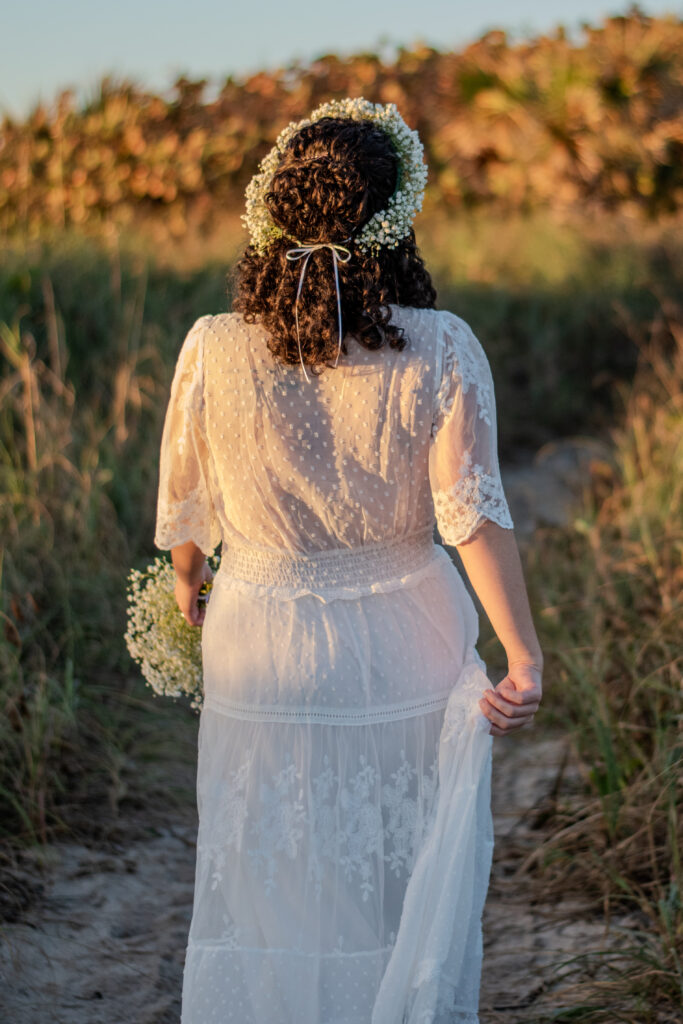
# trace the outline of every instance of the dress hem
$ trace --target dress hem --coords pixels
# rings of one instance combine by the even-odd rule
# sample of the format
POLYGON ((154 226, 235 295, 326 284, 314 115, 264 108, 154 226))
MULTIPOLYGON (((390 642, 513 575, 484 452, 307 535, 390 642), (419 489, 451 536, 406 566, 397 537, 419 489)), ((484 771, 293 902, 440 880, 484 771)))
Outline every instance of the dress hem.
POLYGON ((187 949, 194 948, 203 951, 233 952, 237 954, 247 954, 307 957, 318 959, 329 959, 380 956, 385 957, 394 947, 391 945, 370 950, 362 950, 351 953, 335 950, 328 953, 315 953, 291 948, 257 947, 248 947, 233 945, 229 941, 215 940, 194 940, 190 939, 187 944, 187 949))

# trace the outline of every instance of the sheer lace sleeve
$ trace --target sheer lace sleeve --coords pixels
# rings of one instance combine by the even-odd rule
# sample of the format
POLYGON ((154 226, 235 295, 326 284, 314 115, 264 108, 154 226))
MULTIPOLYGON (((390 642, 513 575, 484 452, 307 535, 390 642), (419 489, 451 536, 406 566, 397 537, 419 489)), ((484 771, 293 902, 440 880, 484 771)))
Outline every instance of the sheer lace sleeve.
POLYGON ((513 529, 513 524, 503 489, 498 463, 496 412, 493 381, 487 357, 480 343, 468 325, 453 313, 439 312, 438 345, 441 378, 437 388, 429 456, 429 475, 438 529, 444 543, 454 546, 465 542, 485 520, 492 520, 507 529, 513 529))
POLYGON ((159 549, 167 550, 191 540, 206 554, 211 554, 221 539, 219 525, 211 495, 209 480, 209 454, 203 422, 203 335, 209 317, 201 317, 186 336, 178 358, 162 435, 156 526, 154 542, 159 549))

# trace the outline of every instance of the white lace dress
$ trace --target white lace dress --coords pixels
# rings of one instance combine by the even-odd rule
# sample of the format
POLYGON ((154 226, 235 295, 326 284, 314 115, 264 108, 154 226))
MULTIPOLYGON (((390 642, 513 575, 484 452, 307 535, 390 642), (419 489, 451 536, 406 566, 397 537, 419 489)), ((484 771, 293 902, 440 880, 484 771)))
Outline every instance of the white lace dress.
POLYGON ((200 717, 197 790, 199 818, 194 904, 183 979, 182 1024, 476 1024, 482 953, 481 919, 491 862, 490 766, 492 736, 476 701, 489 683, 476 648, 477 614, 456 567, 432 537, 435 521, 446 544, 463 543, 485 519, 513 528, 498 470, 494 392, 487 356, 467 324, 450 312, 392 307, 392 316, 409 338, 405 349, 368 351, 351 338, 338 366, 306 382, 300 366, 284 366, 269 353, 263 329, 234 314, 201 317, 185 339, 176 368, 162 442, 156 545, 165 550, 191 539, 207 554, 222 542, 222 558, 202 631, 205 701, 200 717))

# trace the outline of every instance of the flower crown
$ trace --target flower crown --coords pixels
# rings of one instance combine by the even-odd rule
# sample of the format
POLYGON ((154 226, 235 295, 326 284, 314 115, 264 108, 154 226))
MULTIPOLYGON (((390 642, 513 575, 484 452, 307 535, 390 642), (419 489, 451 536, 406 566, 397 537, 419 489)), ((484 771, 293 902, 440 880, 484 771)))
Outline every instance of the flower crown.
POLYGON ((246 188, 246 213, 241 217, 250 235, 252 245, 262 255, 273 242, 284 235, 284 231, 275 224, 265 203, 265 197, 286 148, 293 137, 299 130, 327 116, 373 122, 390 137, 399 161, 397 187, 386 208, 374 214, 353 240, 358 250, 378 252, 380 247, 395 248, 408 234, 415 216, 421 209, 428 170, 423 160, 424 150, 417 132, 409 128, 401 116, 395 104, 374 104, 362 98, 346 98, 325 103, 314 110, 309 117, 298 122, 291 122, 279 135, 274 147, 260 163, 259 169, 246 188))

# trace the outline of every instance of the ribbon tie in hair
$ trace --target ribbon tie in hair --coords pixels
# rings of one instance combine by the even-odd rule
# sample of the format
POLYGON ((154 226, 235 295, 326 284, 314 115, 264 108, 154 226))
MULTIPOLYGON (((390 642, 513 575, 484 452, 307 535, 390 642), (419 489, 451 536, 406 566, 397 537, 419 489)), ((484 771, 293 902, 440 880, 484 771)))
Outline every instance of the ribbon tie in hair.
POLYGON ((347 263, 351 258, 351 253, 348 249, 341 245, 330 243, 314 243, 312 244, 303 244, 286 252, 286 259, 293 262, 303 258, 304 261, 301 270, 295 304, 295 317, 298 347, 301 364, 307 381, 310 382, 303 360, 300 340, 298 314, 298 304, 309 259, 313 252, 327 247, 332 251, 337 301, 339 341, 337 356, 334 364, 336 368, 339 358, 342 341, 342 317, 338 266, 338 262, 347 263))

